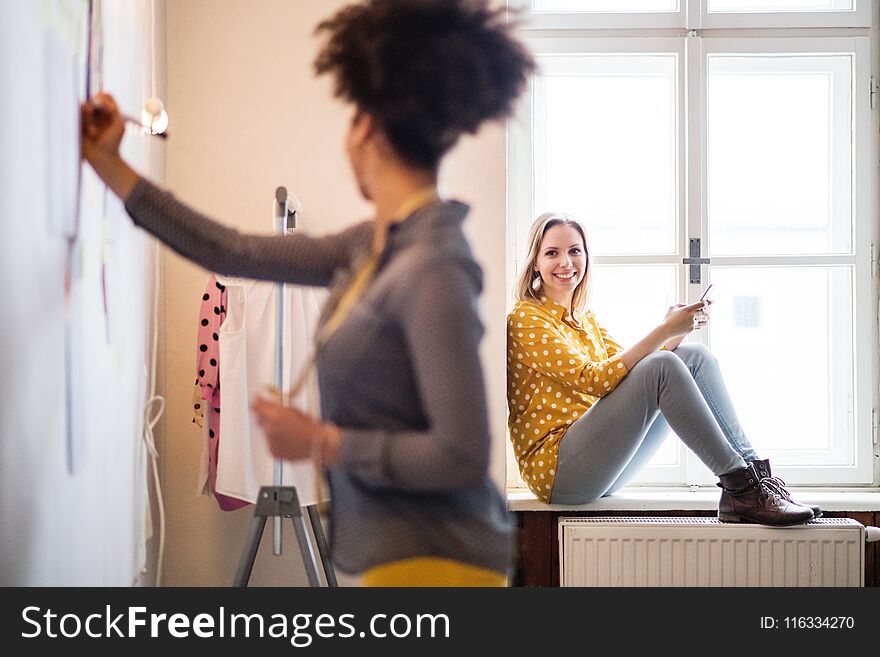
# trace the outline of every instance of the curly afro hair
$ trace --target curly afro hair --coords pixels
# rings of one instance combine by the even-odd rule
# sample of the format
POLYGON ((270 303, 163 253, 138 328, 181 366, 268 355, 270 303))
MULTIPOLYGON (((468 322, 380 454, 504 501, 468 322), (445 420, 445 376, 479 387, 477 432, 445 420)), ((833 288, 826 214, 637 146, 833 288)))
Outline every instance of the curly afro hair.
POLYGON ((317 75, 329 72, 335 75, 335 95, 371 115, 381 126, 398 155, 412 165, 425 168, 436 168, 444 154, 455 144, 463 132, 473 134, 485 120, 507 118, 535 67, 534 59, 526 48, 512 36, 504 8, 490 9, 487 0, 368 0, 347 6, 317 27, 316 34, 328 36, 314 64, 317 75))

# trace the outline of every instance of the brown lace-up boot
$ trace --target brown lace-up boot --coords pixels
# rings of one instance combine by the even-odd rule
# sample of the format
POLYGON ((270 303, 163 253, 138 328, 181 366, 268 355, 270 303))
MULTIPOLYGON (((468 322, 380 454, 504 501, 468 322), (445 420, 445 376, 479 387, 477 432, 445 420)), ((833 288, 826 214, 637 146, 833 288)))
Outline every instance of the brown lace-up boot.
POLYGON ((772 476, 769 461, 768 459, 751 461, 760 479, 767 478, 771 478, 776 482, 788 501, 804 506, 812 510, 814 519, 821 517, 822 511, 820 507, 816 505, 805 504, 797 501, 792 498, 789 492, 785 487, 785 483, 781 478, 772 476))
POLYGON ((813 513, 809 508, 794 503, 785 498, 777 483, 769 478, 760 479, 754 467, 750 466, 720 476, 718 486, 723 489, 719 503, 718 518, 721 522, 748 522, 769 525, 788 525, 806 522, 813 518, 813 513))

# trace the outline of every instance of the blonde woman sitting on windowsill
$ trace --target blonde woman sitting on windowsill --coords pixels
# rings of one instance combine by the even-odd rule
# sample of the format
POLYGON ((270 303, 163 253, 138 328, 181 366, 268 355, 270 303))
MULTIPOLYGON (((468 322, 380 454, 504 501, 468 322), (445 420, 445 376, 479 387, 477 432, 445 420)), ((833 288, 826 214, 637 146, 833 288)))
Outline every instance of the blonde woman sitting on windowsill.
POLYGON ((718 516, 721 521, 786 525, 808 521, 822 511, 793 501, 780 480, 771 476, 768 461, 760 459, 742 430, 713 354, 701 344, 680 344, 694 328, 708 321, 708 301, 672 306, 661 323, 631 347, 623 348, 602 328, 586 305, 590 262, 586 233, 578 221, 567 215, 547 212, 536 219, 529 233, 529 255, 517 281, 515 306, 508 317, 508 349, 507 353, 509 429, 522 477, 538 498, 547 503, 584 504, 613 493, 628 483, 653 456, 670 427, 720 480, 721 493, 718 516))

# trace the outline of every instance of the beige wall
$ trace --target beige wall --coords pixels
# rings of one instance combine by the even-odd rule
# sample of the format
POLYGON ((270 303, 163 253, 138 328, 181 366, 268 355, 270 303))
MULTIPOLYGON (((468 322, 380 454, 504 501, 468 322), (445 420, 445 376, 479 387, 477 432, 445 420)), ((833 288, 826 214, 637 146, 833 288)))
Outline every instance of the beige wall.
MULTIPOLYGON (((350 110, 332 98, 330 80, 313 78, 311 67, 317 44, 311 33, 317 22, 345 3, 339 0, 188 0, 167 5, 167 106, 171 119, 167 149, 167 184, 181 199, 225 222, 250 231, 270 232, 273 189, 285 184, 304 204, 303 230, 317 234, 334 232, 368 215, 368 208, 357 196, 342 147, 350 110)), ((209 274, 167 250, 164 259, 164 389, 168 404, 161 447, 168 525, 164 584, 171 585, 224 585, 231 581, 252 516, 249 509, 231 513, 221 512, 211 498, 195 496, 201 437, 191 420, 190 399, 194 375, 198 304, 209 274)), ((505 147, 503 127, 491 126, 477 138, 464 141, 447 162, 443 175, 446 192, 473 205, 465 228, 486 276, 482 307, 487 332, 482 347, 494 440, 492 472, 499 486, 504 482, 505 401, 504 320, 507 291, 505 268, 505 147)), ((264 549, 255 567, 252 585, 305 584, 305 578, 295 550, 286 549, 282 558, 267 556, 264 549)), ((294 547, 288 534, 286 547, 294 547)))

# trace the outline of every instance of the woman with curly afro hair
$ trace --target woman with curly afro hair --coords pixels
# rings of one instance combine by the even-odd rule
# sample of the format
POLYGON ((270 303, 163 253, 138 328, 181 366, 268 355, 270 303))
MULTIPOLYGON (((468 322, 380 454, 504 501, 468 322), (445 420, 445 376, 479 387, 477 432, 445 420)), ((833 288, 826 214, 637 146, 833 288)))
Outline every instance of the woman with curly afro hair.
POLYGON ((512 561, 512 528, 503 498, 488 475, 490 431, 478 346, 484 329, 477 309, 482 277, 461 228, 469 207, 438 195, 437 178, 442 159, 464 133, 474 134, 485 121, 508 118, 535 65, 530 53, 513 36, 504 10, 491 8, 486 0, 366 0, 345 7, 316 28, 324 43, 315 62, 316 73, 334 76, 336 96, 354 107, 345 147, 361 194, 375 208, 372 219, 327 237, 245 235, 203 216, 138 175, 118 154, 125 124, 111 96, 102 94, 82 105, 83 155, 125 206, 135 223, 205 269, 250 278, 329 287, 331 291, 318 331, 315 357, 321 394, 322 420, 266 398, 252 404, 274 455, 287 459, 313 458, 327 473, 334 505, 330 539, 335 567, 373 586, 504 586, 512 561))

